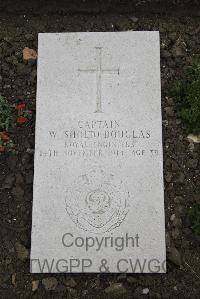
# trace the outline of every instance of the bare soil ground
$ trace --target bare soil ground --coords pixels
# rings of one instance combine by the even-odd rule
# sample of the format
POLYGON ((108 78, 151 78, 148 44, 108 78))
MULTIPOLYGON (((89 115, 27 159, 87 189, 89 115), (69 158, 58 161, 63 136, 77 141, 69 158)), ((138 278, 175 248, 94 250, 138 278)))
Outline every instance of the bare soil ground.
POLYGON ((184 66, 190 62, 192 56, 200 53, 200 26, 199 18, 179 17, 159 17, 155 15, 147 17, 136 16, 132 13, 123 15, 116 13, 97 14, 93 13, 87 14, 80 13, 72 14, 30 15, 26 14, 10 15, 3 13, 0 20, 0 94, 7 98, 11 105, 20 102, 26 103, 28 108, 32 113, 32 119, 23 125, 15 125, 10 133, 18 151, 17 155, 5 154, 0 154, 0 224, 0 298, 107 298, 176 298, 200 298, 200 238, 193 233, 188 215, 188 210, 195 200, 194 195, 200 186, 200 145, 188 143, 186 127, 178 116, 174 99, 169 97, 170 84, 181 75, 184 66), (34 132, 35 126, 36 78, 36 62, 23 64, 22 51, 25 46, 37 50, 37 32, 96 31, 121 31, 125 30, 159 30, 161 39, 162 108, 163 118, 164 164, 165 188, 166 234, 168 258, 167 263, 168 274, 137 275, 95 274, 82 274, 77 275, 63 274, 56 275, 46 274, 33 275, 29 273, 29 262, 28 258, 30 249, 32 200, 33 166, 34 132), (142 294, 145 288, 150 289, 147 295, 142 294), (35 291, 31 290, 34 285, 35 291))

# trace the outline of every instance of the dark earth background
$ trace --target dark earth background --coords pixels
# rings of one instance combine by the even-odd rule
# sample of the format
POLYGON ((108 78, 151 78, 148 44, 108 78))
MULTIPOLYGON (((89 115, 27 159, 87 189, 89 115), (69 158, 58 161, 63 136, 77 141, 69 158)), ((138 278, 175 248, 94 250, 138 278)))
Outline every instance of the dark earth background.
POLYGON ((200 144, 190 143, 187 139, 188 133, 184 124, 178 116, 174 99, 170 97, 170 87, 173 81, 181 76, 184 65, 189 64, 193 56, 200 53, 200 1, 80 1, 9 1, 0 1, 0 92, 11 104, 26 103, 28 108, 32 113, 31 120, 23 125, 15 125, 10 133, 18 153, 14 155, 10 153, 0 155, 0 257, 0 298, 120 298, 200 298, 200 238, 192 231, 188 212, 193 203, 200 186, 200 144), (167 259, 167 274, 139 274, 131 275, 119 274, 79 274, 75 275, 65 274, 38 274, 30 275, 29 270, 29 256, 31 241, 32 196, 34 145, 35 115, 37 63, 32 61, 25 65, 22 58, 22 50, 27 47, 37 50, 37 32, 104 31, 123 31, 125 30, 159 30, 161 41, 162 110, 163 118, 163 133, 166 227, 167 259))

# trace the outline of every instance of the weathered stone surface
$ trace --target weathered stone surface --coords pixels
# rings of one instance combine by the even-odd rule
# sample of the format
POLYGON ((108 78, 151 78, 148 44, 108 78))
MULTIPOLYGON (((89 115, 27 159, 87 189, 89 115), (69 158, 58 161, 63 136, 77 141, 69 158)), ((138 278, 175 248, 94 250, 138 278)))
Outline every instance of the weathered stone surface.
MULTIPOLYGON (((107 260, 109 272, 141 272, 140 268, 134 270, 127 264, 122 262, 118 264, 123 252, 123 257, 150 261, 154 257, 162 263, 165 258, 165 244, 163 190, 162 127, 161 114, 160 81, 160 65, 159 32, 128 32, 39 34, 39 43, 36 138, 35 157, 32 244, 31 257, 39 259, 41 264, 46 258, 50 264, 54 261, 51 272, 65 271, 70 272, 101 272, 105 266, 100 264, 103 258, 107 260), (75 257, 81 260, 77 267, 69 268, 69 259, 75 257), (118 236, 123 239, 123 245, 116 244, 118 236), (85 258, 89 259, 85 268, 81 261, 85 258), (101 247, 97 248, 99 240, 102 240, 101 247), (57 269, 55 263, 62 260, 57 269), (110 241, 105 244, 105 236, 110 241)), ((38 262, 32 264, 32 272, 39 272, 38 262)), ((22 158, 22 162, 25 166, 30 156, 26 153, 22 158)), ((146 262, 144 272, 153 272, 146 262)), ((159 272, 166 272, 161 267, 159 272)), ((47 267, 42 271, 49 272, 47 267)))

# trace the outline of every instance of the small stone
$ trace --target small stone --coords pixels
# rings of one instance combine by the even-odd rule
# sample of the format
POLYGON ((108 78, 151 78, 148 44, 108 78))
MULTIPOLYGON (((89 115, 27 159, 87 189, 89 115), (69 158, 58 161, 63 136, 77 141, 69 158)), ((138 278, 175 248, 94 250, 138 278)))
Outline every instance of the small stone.
POLYGON ((48 277, 43 279, 42 278, 42 283, 47 291, 55 290, 58 284, 58 282, 56 278, 54 277, 48 277))
POLYGON ((17 157, 15 156, 9 156, 7 160, 8 167, 12 170, 14 170, 16 166, 17 161, 17 157))
POLYGON ((160 26, 159 31, 161 33, 165 33, 166 31, 166 29, 162 26, 160 26))
POLYGON ((36 80, 37 76, 37 70, 35 69, 33 69, 31 73, 30 80, 30 82, 34 82, 36 80))
POLYGON ((127 278, 127 282, 131 284, 133 284, 137 282, 137 279, 136 278, 132 276, 128 276, 127 278))
POLYGON ((65 286, 73 288, 77 286, 77 284, 75 280, 72 278, 68 278, 70 279, 65 279, 63 282, 65 286))
POLYGON ((184 41, 179 39, 179 40, 176 41, 175 45, 173 51, 174 49, 174 52, 175 56, 180 57, 184 56, 186 52, 186 46, 184 42, 184 41))
POLYGON ((176 143, 176 148, 177 152, 184 152, 185 148, 185 147, 182 141, 178 141, 178 139, 176 143))
POLYGON ((171 56, 170 52, 166 50, 162 50, 161 55, 163 58, 169 58, 171 56))
POLYGON ((136 288, 134 292, 134 299, 135 297, 138 298, 139 297, 140 298, 142 294, 142 292, 143 290, 141 286, 140 286, 136 288))
POLYGON ((147 295, 149 292, 149 288, 145 288, 142 290, 142 294, 147 295))
POLYGON ((180 172, 182 173, 177 174, 174 179, 175 182, 178 183, 183 183, 185 179, 185 177, 184 173, 180 172))
POLYGON ((33 153, 34 155, 34 149, 28 148, 26 151, 27 153, 32 155, 33 153))
POLYGON ((170 235, 167 231, 166 233, 166 237, 165 235, 166 242, 166 246, 169 248, 171 244, 171 240, 170 235))
POLYGON ((116 25, 116 27, 123 31, 125 30, 129 30, 131 27, 131 23, 130 19, 119 19, 116 25))
POLYGON ((166 114, 171 117, 172 115, 173 117, 174 113, 173 107, 169 106, 165 108, 166 114))
POLYGON ((58 285, 56 289, 56 292, 65 293, 66 291, 66 286, 59 284, 58 285))
POLYGON ((180 57, 179 56, 181 57, 185 55, 185 53, 184 49, 180 46, 179 46, 175 48, 175 52, 176 56, 180 57))
POLYGON ((172 247, 171 249, 170 247, 169 256, 169 260, 175 264, 176 265, 180 266, 182 264, 181 257, 181 256, 178 250, 174 247, 172 247))
POLYGON ((181 205, 177 205, 179 206, 175 207, 175 211, 178 216, 184 216, 185 212, 185 208, 186 210, 185 206, 181 205))
POLYGON ((182 223, 181 219, 176 217, 173 221, 173 226, 175 227, 179 227, 179 229, 182 225, 182 223))
POLYGON ((16 200, 19 201, 23 199, 24 194, 24 190, 18 185, 12 189, 12 193, 16 200))
POLYGON ((34 292, 38 289, 39 285, 39 280, 34 280, 36 281, 32 281, 32 291, 34 292))
POLYGON ((180 233, 178 229, 179 228, 176 228, 172 230, 172 237, 173 239, 177 239, 179 237, 180 233))
POLYGON ((164 295, 161 296, 159 293, 155 292, 151 292, 149 295, 149 298, 156 299, 162 299, 160 298, 164 299, 169 299, 165 297, 167 296, 166 295, 162 296, 164 295))
POLYGON ((68 288, 67 290, 70 296, 70 298, 74 297, 72 298, 77 298, 77 290, 76 290, 73 288, 68 288))
POLYGON ((200 134, 196 135, 190 134, 187 136, 188 141, 191 142, 196 143, 200 143, 200 134))
POLYGON ((171 160, 171 163, 172 171, 177 171, 179 168, 179 166, 177 162, 173 160, 171 160))
POLYGON ((27 73, 27 66, 26 66, 22 63, 18 63, 17 66, 17 70, 16 70, 19 76, 20 75, 26 75, 27 73))
POLYGON ((16 185, 19 185, 24 183, 24 180, 22 175, 20 174, 22 173, 17 173, 16 176, 16 185))
POLYGON ((194 143, 192 143, 190 142, 188 146, 190 152, 193 153, 195 147, 194 143))
POLYGON ((182 123, 181 119, 176 119, 176 124, 179 125, 182 123))
POLYGON ((123 274, 119 274, 117 277, 117 281, 122 281, 126 280, 126 273, 121 273, 123 274))
POLYGON ((26 152, 23 156, 21 162, 22 160, 22 164, 27 164, 30 160, 30 155, 27 153, 26 152))
POLYGON ((188 228, 186 228, 182 231, 188 236, 192 234, 192 230, 188 228))
POLYGON ((97 277, 94 281, 94 285, 96 289, 99 288, 100 288, 101 282, 99 277, 97 277))
POLYGON ((15 56, 11 56, 9 57, 5 60, 8 60, 6 61, 13 65, 17 65, 18 63, 18 61, 16 57, 15 56))
POLYGON ((177 205, 178 204, 184 202, 184 198, 181 196, 175 196, 174 201, 177 205))
POLYGON ((171 221, 174 221, 175 217, 175 214, 172 214, 170 218, 171 221))
POLYGON ((15 286, 16 286, 16 273, 13 273, 11 277, 12 285, 15 286))
POLYGON ((177 37, 176 32, 172 32, 170 33, 169 34, 169 39, 173 41, 175 41, 177 37))
POLYGON ((165 178, 166 182, 170 183, 172 179, 172 173, 171 172, 167 172, 165 178))
POLYGON ((138 22, 138 18, 134 16, 132 17, 131 18, 131 19, 133 23, 137 23, 138 22))
POLYGON ((101 282, 99 277, 95 277, 94 279, 90 281, 87 285, 88 289, 96 289, 100 288, 101 282))
POLYGON ((113 293, 121 295, 119 294, 125 294, 126 292, 126 290, 123 284, 121 283, 114 283, 105 289, 105 293, 109 294, 113 293))
POLYGON ((30 171, 26 174, 25 179, 27 184, 32 184, 33 180, 33 171, 30 171))
POLYGON ((82 292, 83 296, 86 296, 88 294, 88 290, 83 290, 82 292))
POLYGON ((31 49, 27 47, 26 46, 23 50, 23 58, 24 62, 28 62, 29 60, 33 60, 37 59, 37 54, 35 50, 33 49, 31 49))
POLYGON ((169 123, 168 120, 163 120, 162 122, 165 127, 167 127, 169 123))
POLYGON ((170 106, 174 104, 173 98, 169 97, 166 97, 167 104, 170 106))
POLYGON ((30 40, 30 41, 34 40, 34 35, 29 33, 27 34, 25 34, 25 36, 26 40, 30 40))
POLYGON ((4 182, 3 189, 11 189, 14 183, 15 179, 14 175, 12 174, 11 174, 7 176, 4 182))
POLYGON ((19 242, 16 242, 15 244, 15 248, 17 256, 20 260, 24 261, 28 258, 29 254, 29 252, 27 248, 19 242))
POLYGON ((193 169, 197 168, 198 163, 198 159, 189 159, 187 163, 187 167, 189 168, 193 168, 193 169))

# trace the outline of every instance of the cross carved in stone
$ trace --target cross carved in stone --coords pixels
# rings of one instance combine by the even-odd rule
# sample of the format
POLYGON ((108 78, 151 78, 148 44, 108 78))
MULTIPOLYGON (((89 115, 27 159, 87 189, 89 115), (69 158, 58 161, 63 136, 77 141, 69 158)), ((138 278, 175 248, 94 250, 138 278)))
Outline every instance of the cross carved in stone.
POLYGON ((102 111, 102 74, 105 73, 114 74, 118 74, 119 76, 119 68, 113 69, 103 69, 102 66, 102 47, 95 47, 96 51, 96 68, 92 69, 79 69, 77 70, 81 72, 96 73, 96 108, 95 113, 101 113, 102 111))

